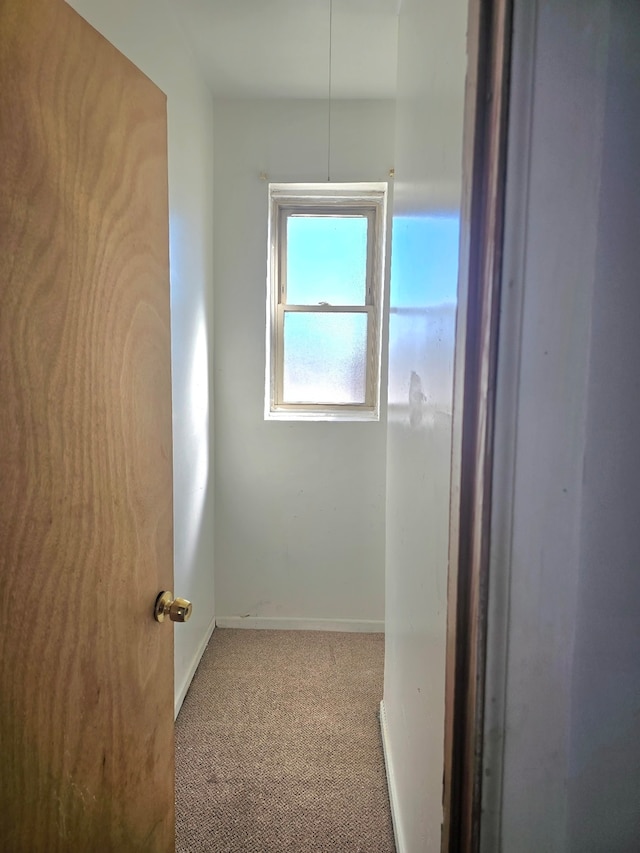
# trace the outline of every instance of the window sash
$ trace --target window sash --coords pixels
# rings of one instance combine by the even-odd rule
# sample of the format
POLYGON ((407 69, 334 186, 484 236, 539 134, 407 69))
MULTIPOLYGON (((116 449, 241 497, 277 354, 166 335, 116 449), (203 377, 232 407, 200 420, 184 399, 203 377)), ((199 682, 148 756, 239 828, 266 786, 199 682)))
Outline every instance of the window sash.
POLYGON ((374 255, 376 218, 376 208, 369 203, 358 205, 333 207, 314 205, 286 205, 279 206, 278 229, 278 248, 277 255, 278 261, 277 272, 279 284, 278 297, 278 304, 287 304, 287 238, 288 232, 287 223, 288 217, 295 216, 343 218, 353 216, 367 218, 367 240, 364 305, 375 305, 374 273, 375 259, 374 255))
POLYGON ((347 409, 366 411, 371 410, 375 403, 376 388, 375 383, 375 360, 374 309, 373 305, 357 306, 305 306, 279 304, 277 310, 275 337, 275 355, 276 377, 274 402, 278 409, 322 411, 333 409, 340 411, 347 409), (367 315, 365 399, 362 403, 347 402, 349 403, 327 402, 314 403, 286 402, 283 394, 285 361, 284 344, 284 319, 286 313, 342 314, 357 313, 367 315))

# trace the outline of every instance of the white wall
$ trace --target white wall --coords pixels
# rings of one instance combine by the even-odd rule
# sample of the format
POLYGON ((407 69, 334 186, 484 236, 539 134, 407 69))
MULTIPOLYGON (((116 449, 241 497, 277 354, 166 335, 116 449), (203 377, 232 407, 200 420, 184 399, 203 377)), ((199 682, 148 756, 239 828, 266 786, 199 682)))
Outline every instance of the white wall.
POLYGON ((488 851, 637 851, 640 825, 640 578, 638 567, 637 520, 640 515, 640 461, 639 328, 640 126, 640 6, 622 1, 531 3, 520 0, 516 3, 515 92, 512 104, 505 270, 498 401, 497 477, 491 591, 499 591, 508 614, 506 641, 490 631, 489 659, 506 646, 506 684, 488 683, 487 707, 502 704, 503 739, 488 733, 484 804, 489 817, 482 847, 488 851), (515 448, 511 466, 505 464, 504 447, 515 448), (493 783, 504 766, 501 788, 493 783))
POLYGON ((466 3, 461 0, 426 3, 404 0, 399 20, 395 203, 393 228, 387 457, 386 628, 383 734, 399 853, 431 853, 440 849, 444 739, 444 700, 453 371, 464 89, 465 70, 466 3))
MULTIPOLYGON (((264 421, 266 267, 268 188, 259 173, 266 172, 270 181, 325 181, 327 177, 327 101, 231 100, 214 103, 215 260, 216 530, 216 620, 239 617, 382 621, 384 614, 384 466, 386 423, 299 423, 264 421)), ((393 163, 393 102, 335 102, 332 108, 331 143, 333 181, 386 180, 393 163)))
POLYGON ((213 145, 212 106, 210 95, 200 76, 168 0, 74 0, 70 4, 167 94, 168 130, 171 301, 172 327, 175 593, 194 602, 191 622, 175 627, 175 685, 177 706, 181 703, 210 630, 214 614, 213 591, 213 517, 212 390, 209 366, 213 319, 212 296, 212 149, 213 145))

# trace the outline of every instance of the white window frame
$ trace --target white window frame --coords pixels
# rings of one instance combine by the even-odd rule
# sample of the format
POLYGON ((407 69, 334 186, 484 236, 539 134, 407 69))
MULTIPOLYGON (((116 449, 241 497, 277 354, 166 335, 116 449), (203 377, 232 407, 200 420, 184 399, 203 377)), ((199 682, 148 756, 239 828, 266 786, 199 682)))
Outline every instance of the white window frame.
POLYGON ((269 184, 269 210, 266 345, 265 419, 282 420, 379 420, 383 301, 385 272, 387 184, 383 182, 373 183, 269 184), (360 404, 324 403, 284 403, 282 394, 284 366, 283 334, 285 313, 298 311, 312 313, 362 313, 367 315, 367 352, 365 402, 360 404), (364 305, 291 305, 286 302, 286 220, 289 215, 366 215, 368 219, 366 297, 364 305))

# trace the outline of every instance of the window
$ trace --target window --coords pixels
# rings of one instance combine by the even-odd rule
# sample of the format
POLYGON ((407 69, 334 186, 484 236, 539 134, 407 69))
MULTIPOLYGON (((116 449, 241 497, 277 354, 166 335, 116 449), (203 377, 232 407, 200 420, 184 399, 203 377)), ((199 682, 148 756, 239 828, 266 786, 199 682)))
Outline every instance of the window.
POLYGON ((265 418, 296 420, 378 420, 379 414, 382 298, 385 261, 386 183, 367 184, 271 184, 269 188, 270 205, 265 418))

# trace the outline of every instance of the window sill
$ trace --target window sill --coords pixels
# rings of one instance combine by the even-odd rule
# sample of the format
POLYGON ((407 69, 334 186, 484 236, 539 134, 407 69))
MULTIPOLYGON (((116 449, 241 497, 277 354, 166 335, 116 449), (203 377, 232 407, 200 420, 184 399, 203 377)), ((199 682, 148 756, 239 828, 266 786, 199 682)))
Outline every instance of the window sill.
POLYGON ((356 410, 341 411, 337 410, 302 410, 279 409, 265 411, 265 421, 312 422, 380 422, 380 416, 379 411, 373 410, 362 411, 356 410))

